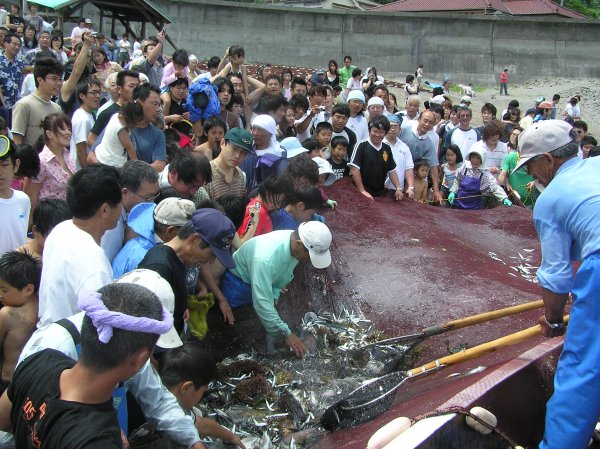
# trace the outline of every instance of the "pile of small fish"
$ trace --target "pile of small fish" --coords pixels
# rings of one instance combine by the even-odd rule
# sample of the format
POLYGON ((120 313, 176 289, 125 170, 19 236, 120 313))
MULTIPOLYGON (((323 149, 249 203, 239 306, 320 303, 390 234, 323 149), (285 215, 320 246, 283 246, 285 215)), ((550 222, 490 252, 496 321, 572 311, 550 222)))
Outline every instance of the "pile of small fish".
MULTIPOLYGON (((272 357, 263 357, 252 354, 242 354, 233 359, 225 359, 219 366, 222 379, 211 384, 198 407, 204 415, 214 419, 240 436, 247 449, 287 449, 309 447, 325 433, 319 426, 320 417, 327 408, 361 385, 365 380, 382 375, 396 368, 390 361, 397 365, 406 350, 407 346, 376 346, 364 351, 352 351, 380 339, 380 335, 373 328, 371 322, 346 309, 337 314, 307 312, 302 323, 302 336, 311 353, 302 359, 295 358, 290 352, 282 350, 272 357)), ((217 449, 227 447, 221 442, 207 439, 204 443, 208 448, 217 449)))
POLYGON ((514 277, 518 277, 519 274, 524 279, 530 282, 538 284, 538 280, 535 272, 540 267, 531 265, 530 262, 532 261, 534 249, 522 249, 523 255, 520 251, 517 256, 510 256, 511 259, 515 259, 519 265, 510 266, 496 255, 498 254, 489 251, 489 256, 494 260, 496 260, 507 266, 517 274, 510 272, 508 274, 514 277))

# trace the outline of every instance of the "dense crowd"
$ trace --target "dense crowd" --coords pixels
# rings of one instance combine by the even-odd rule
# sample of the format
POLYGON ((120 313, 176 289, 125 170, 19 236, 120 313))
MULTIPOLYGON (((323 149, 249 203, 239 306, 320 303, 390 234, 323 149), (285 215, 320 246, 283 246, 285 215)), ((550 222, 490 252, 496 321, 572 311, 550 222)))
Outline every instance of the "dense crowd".
MULTIPOLYGON (((423 64, 405 80, 403 98, 392 93, 374 66, 362 71, 346 55, 340 68, 335 60, 305 78, 264 65, 252 76, 242 46, 229 46, 222 57, 209 58, 207 72, 200 71, 198 58, 181 49, 164 55, 164 31, 139 43, 95 33, 91 21, 83 18, 68 37, 43 20, 32 3, 29 15, 21 17, 18 5, 12 5, 10 14, 1 8, 0 47, 0 211, 4 226, 0 239, 0 341, 2 349, 0 428, 7 431, 1 444, 31 447, 120 447, 130 431, 147 420, 154 428, 152 447, 203 447, 198 434, 209 435, 244 447, 239 437, 193 409, 217 373, 214 355, 201 346, 204 337, 228 338, 237 314, 249 310, 259 318, 267 337, 304 357, 307 347, 278 314, 275 305, 300 261, 322 268, 329 266, 331 234, 320 211, 338 206, 323 188, 349 175, 356 189, 370 200, 381 196, 456 209, 480 209, 499 205, 533 207, 541 189, 519 158, 520 134, 544 121, 565 118, 581 158, 598 155, 597 143, 581 119, 578 96, 570 99, 563 117, 556 117, 558 95, 550 101, 540 97, 522 110, 517 101, 496 105, 486 103, 480 111, 483 126, 472 128, 471 86, 457 102, 448 77, 439 86, 424 82, 423 64), (126 389, 141 409, 141 418, 127 412, 126 389), (113 417, 113 404, 118 404, 119 423, 113 417)), ((501 90, 507 95, 508 73, 501 75, 501 90)))

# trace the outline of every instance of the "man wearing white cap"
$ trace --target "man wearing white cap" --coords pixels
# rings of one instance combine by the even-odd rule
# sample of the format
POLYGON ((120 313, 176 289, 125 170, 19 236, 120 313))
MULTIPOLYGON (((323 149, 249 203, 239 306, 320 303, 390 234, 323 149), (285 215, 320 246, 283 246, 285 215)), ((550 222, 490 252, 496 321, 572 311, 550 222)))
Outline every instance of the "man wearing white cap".
POLYGON ((367 105, 368 116, 367 119, 370 120, 375 117, 384 114, 385 104, 382 98, 374 96, 369 99, 367 105))
POLYGON ((359 90, 353 90, 348 94, 347 101, 350 111, 350 116, 346 126, 354 132, 356 136, 357 142, 359 142, 368 138, 368 120, 364 117, 363 112, 365 101, 365 95, 359 90))
POLYGON ((544 302, 544 315, 539 320, 544 337, 555 337, 565 334, 563 314, 570 292, 573 299, 570 315, 569 327, 554 379, 554 393, 547 404, 544 438, 539 449, 583 449, 587 447, 600 414, 600 365, 598 361, 600 310, 600 235, 598 224, 600 213, 600 158, 582 159, 577 157, 578 147, 569 124, 558 120, 545 120, 532 125, 519 136, 520 159, 515 169, 524 168, 534 179, 542 191, 535 205, 533 219, 541 244, 542 262, 537 274, 544 302), (577 272, 573 270, 573 261, 583 261, 577 272))
MULTIPOLYGON (((193 449, 199 449, 204 447, 201 442, 193 421, 191 417, 184 414, 176 399, 162 384, 160 378, 150 363, 146 362, 142 368, 129 379, 124 382, 124 386, 138 401, 147 420, 155 424, 157 429, 166 432, 170 437, 181 445, 193 449)), ((79 360, 79 353, 78 344, 85 312, 81 312, 36 331, 24 348, 19 359, 19 364, 26 358, 45 349, 54 349, 75 360, 79 360)), ((143 286, 154 293, 170 313, 174 307, 174 295, 169 283, 154 271, 140 269, 129 273, 115 282, 120 283, 130 283, 143 286)), ((176 330, 172 327, 167 333, 160 335, 156 345, 164 349, 168 349, 181 346, 182 342, 176 330)))
POLYGON ((331 255, 329 249, 331 241, 331 233, 325 224, 313 220, 300 224, 297 231, 286 230, 276 231, 248 240, 234 255, 235 268, 226 272, 221 281, 221 289, 233 309, 251 305, 258 316, 268 334, 285 339, 285 343, 301 358, 305 355, 307 348, 301 339, 291 332, 290 328, 280 317, 275 307, 281 292, 293 279, 293 272, 298 263, 310 261, 315 268, 324 269, 331 264, 331 255))

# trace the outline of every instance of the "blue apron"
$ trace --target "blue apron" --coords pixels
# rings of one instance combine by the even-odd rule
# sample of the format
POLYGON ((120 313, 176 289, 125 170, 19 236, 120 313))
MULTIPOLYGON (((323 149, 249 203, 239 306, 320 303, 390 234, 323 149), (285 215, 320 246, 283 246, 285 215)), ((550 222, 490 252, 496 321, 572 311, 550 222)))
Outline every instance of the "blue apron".
POLYGON ((474 210, 483 208, 483 198, 481 192, 481 180, 483 173, 478 178, 466 175, 461 179, 457 195, 457 199, 452 207, 460 209, 467 209, 474 210), (479 195, 479 197, 473 198, 464 198, 466 197, 475 196, 479 195))

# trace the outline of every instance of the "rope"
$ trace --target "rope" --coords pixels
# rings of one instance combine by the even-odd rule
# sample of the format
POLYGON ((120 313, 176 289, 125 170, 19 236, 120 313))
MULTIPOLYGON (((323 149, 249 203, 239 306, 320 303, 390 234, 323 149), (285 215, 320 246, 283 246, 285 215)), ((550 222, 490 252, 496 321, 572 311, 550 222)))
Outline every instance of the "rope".
POLYGON ((511 448, 518 446, 509 436, 496 427, 492 426, 478 417, 474 415, 468 410, 462 407, 458 406, 452 406, 445 409, 438 410, 421 415, 417 416, 412 420, 413 424, 420 420, 425 419, 431 417, 439 416, 451 413, 454 413, 470 417, 487 428, 489 429, 503 439, 509 444, 511 448))
MULTIPOLYGON (((486 196, 486 195, 481 194, 479 195, 474 195, 459 197, 455 197, 454 200, 460 200, 474 198, 478 198, 486 196)), ((439 202, 435 201, 431 201, 427 200, 429 201, 423 201, 418 203, 427 204, 436 204, 439 202)), ((442 201, 450 201, 446 198, 443 198, 442 201)))

